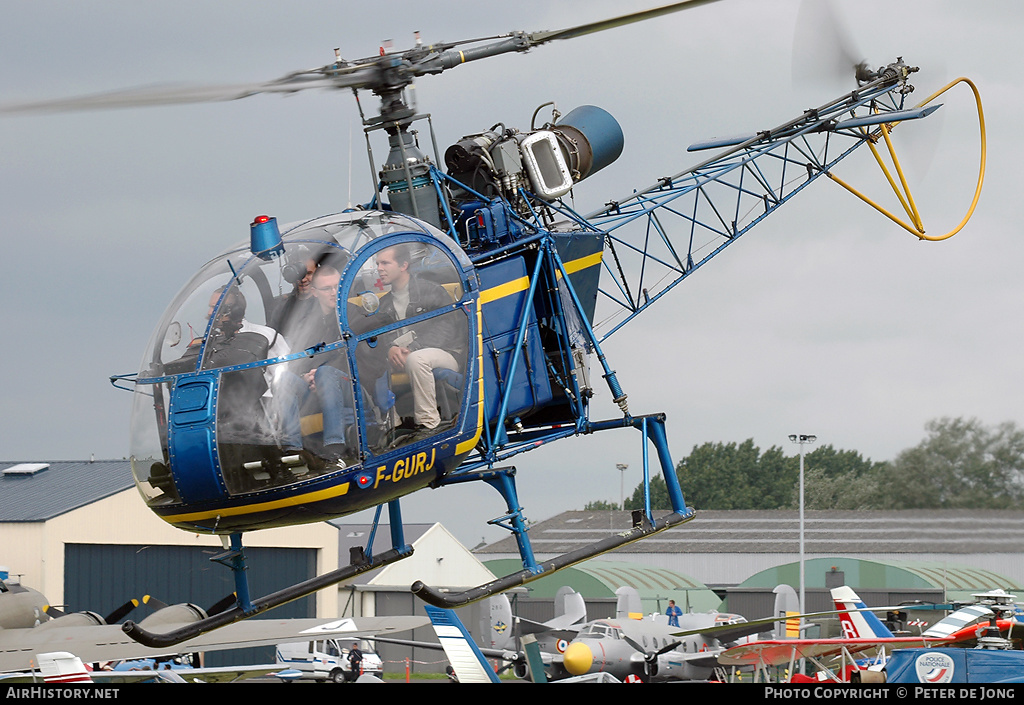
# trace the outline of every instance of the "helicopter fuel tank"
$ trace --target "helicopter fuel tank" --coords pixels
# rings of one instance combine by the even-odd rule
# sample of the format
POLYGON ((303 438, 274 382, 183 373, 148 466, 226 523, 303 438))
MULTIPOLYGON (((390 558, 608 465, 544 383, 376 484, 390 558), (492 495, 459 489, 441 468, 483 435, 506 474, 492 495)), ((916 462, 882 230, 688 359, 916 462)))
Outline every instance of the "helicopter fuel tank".
POLYGON ((479 438, 482 420, 479 350, 479 285, 473 265, 455 242, 426 223, 395 212, 355 211, 281 227, 280 251, 273 255, 261 237, 232 249, 204 266, 171 302, 149 344, 136 383, 132 417, 132 467, 137 486, 151 509, 171 524, 191 530, 225 533, 323 520, 380 504, 426 485, 453 469, 479 438), (432 377, 439 417, 434 425, 413 424, 419 417, 418 370, 398 365, 388 356, 396 348, 405 350, 409 361, 442 351, 432 377), (403 281, 384 271, 384 259, 410 275, 403 281))

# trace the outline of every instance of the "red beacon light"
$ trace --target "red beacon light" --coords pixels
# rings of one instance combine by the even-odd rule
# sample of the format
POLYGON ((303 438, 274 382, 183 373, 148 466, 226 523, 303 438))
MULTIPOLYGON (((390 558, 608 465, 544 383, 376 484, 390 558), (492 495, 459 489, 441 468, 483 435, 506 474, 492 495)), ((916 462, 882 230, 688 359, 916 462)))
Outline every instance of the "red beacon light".
POLYGON ((258 215, 250 225, 250 249, 252 253, 261 259, 268 260, 281 255, 285 251, 276 218, 265 215, 258 215))

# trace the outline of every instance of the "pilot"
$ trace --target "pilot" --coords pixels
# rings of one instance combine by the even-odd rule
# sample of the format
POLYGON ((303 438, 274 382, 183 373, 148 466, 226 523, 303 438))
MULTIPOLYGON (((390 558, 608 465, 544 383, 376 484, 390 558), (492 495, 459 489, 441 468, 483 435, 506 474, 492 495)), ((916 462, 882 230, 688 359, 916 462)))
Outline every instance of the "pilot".
MULTIPOLYGON (((386 349, 386 358, 392 372, 404 372, 408 374, 412 388, 414 407, 414 421, 417 432, 425 432, 437 428, 440 424, 433 370, 438 367, 459 372, 465 363, 467 348, 467 334, 460 334, 458 317, 442 315, 417 324, 400 329, 392 337, 391 344, 386 349)), ((444 288, 435 283, 412 275, 409 269, 411 260, 408 247, 403 244, 381 250, 376 257, 378 275, 382 283, 390 286, 390 295, 383 298, 377 316, 380 327, 452 304, 452 298, 444 288)))
MULTIPOLYGON (((242 316, 237 333, 256 333, 267 339, 268 345, 266 357, 274 358, 288 355, 290 350, 286 339, 273 328, 254 323, 245 318, 246 302, 243 293, 234 287, 225 298, 219 319, 231 315, 231 311, 237 314, 239 310, 242 316)), ((226 287, 220 287, 211 294, 207 317, 207 321, 212 316, 217 303, 226 287)))
MULTIPOLYGON (((206 345, 204 368, 217 368, 242 365, 266 359, 272 338, 278 338, 272 330, 250 324, 245 321, 246 299, 237 288, 230 288, 224 296, 210 329, 206 345)), ((218 433, 223 440, 244 442, 251 440, 256 430, 252 408, 267 391, 268 386, 264 371, 257 367, 225 373, 222 377, 218 393, 218 433)), ((208 317, 213 317, 216 305, 224 289, 220 288, 211 295, 208 317)), ((183 357, 198 353, 198 341, 194 341, 183 357)))
MULTIPOLYGON (((244 318, 247 304, 244 295, 234 287, 227 294, 211 327, 205 368, 224 367, 264 359, 271 350, 275 351, 275 356, 288 354, 287 342, 271 328, 251 323, 244 318)), ((194 366, 204 339, 195 337, 189 344, 182 356, 177 360, 167 364, 166 369, 171 374, 195 370, 194 366)), ((226 287, 221 287, 210 295, 206 320, 210 321, 226 287)))
MULTIPOLYGON (((355 423, 352 385, 346 352, 343 348, 290 363, 289 368, 281 377, 281 398, 279 407, 283 420, 283 445, 286 451, 297 451, 303 449, 300 416, 302 407, 311 394, 315 393, 320 403, 323 421, 324 458, 340 467, 346 467, 343 457, 348 452, 347 431, 355 423)), ((339 329, 336 310, 336 301, 340 272, 330 264, 322 264, 314 273, 310 287, 317 305, 300 318, 292 317, 282 322, 285 327, 284 333, 296 351, 322 344, 329 344, 339 340, 339 329)))

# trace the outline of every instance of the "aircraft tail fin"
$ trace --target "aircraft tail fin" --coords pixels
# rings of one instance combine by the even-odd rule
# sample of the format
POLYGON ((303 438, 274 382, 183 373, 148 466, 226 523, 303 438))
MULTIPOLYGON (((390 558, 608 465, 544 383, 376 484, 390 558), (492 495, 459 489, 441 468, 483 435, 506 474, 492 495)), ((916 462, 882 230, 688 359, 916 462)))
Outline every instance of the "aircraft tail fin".
POLYGON ((510 603, 506 594, 502 593, 488 598, 484 603, 487 607, 481 611, 480 629, 477 633, 485 636, 483 646, 495 649, 515 648, 513 637, 513 616, 510 603))
POLYGON ((68 652, 51 652, 38 654, 37 658, 39 669, 45 683, 59 684, 70 683, 92 683, 93 681, 80 658, 68 652))
POLYGON ((802 636, 799 629, 800 619, 790 617, 799 614, 799 601, 795 590, 787 584, 781 584, 774 589, 775 601, 773 614, 777 617, 786 617, 787 619, 775 623, 775 638, 780 639, 798 638, 802 636))
MULTIPOLYGON (((894 637, 893 633, 886 627, 878 617, 869 611, 853 611, 849 612, 840 612, 839 617, 845 638, 889 638, 894 637)), ((866 606, 853 589, 847 586, 842 586, 831 590, 832 597, 837 610, 867 610, 866 606)))
POLYGON ((624 619, 643 619, 643 609, 641 600, 638 591, 631 586, 621 586, 615 592, 617 597, 616 618, 621 620, 624 619))
POLYGON ((585 601, 581 595, 570 587, 564 586, 556 592, 555 605, 555 616, 560 626, 565 626, 587 622, 587 613, 585 601))
POLYGON ((453 610, 437 608, 427 604, 425 608, 440 643, 460 683, 479 682, 499 682, 497 675, 485 658, 467 630, 453 610))

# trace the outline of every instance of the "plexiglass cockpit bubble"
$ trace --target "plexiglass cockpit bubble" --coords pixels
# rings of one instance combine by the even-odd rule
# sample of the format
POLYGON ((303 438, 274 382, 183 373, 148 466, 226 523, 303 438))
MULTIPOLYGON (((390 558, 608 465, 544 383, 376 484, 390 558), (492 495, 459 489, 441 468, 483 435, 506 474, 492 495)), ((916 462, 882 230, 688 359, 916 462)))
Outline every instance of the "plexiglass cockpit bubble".
POLYGON ((463 252, 443 233, 398 213, 352 212, 282 228, 283 254, 266 259, 253 255, 246 245, 230 250, 203 267, 172 301, 151 338, 137 378, 132 417, 132 465, 138 487, 152 507, 212 502, 310 482, 328 476, 355 472, 368 458, 384 456, 412 442, 443 433, 458 422, 471 341, 468 306, 461 306, 473 268, 463 252))

